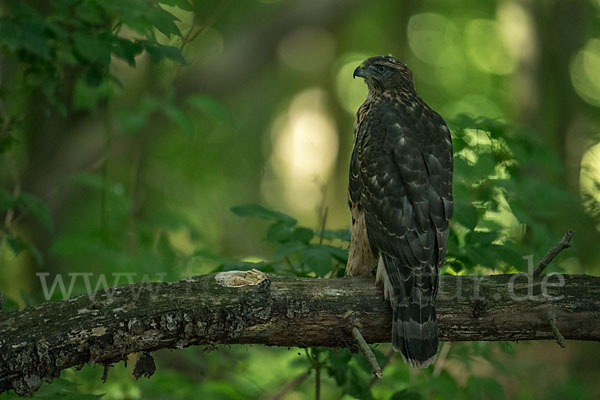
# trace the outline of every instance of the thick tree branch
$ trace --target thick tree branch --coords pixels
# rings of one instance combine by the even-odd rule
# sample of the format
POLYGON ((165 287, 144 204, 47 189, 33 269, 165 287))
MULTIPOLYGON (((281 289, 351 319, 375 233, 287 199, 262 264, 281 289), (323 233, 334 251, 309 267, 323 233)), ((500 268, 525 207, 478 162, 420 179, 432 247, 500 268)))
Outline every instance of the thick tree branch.
MULTIPOLYGON (((256 271, 201 276, 178 282, 159 282, 120 286, 110 291, 48 303, 16 312, 0 314, 0 393, 12 389, 21 395, 35 391, 41 381, 55 379, 63 369, 87 363, 108 364, 122 360, 132 352, 149 352, 163 348, 180 348, 192 345, 209 345, 241 343, 304 347, 309 346, 355 347, 351 329, 357 326, 368 343, 390 341, 391 311, 372 279, 349 278, 341 279, 314 279, 267 275, 256 271)), ((565 339, 600 340, 600 277, 580 275, 548 276, 534 281, 531 275, 495 275, 491 276, 443 276, 437 302, 440 339, 446 341, 536 340, 554 338, 550 317, 565 339)))

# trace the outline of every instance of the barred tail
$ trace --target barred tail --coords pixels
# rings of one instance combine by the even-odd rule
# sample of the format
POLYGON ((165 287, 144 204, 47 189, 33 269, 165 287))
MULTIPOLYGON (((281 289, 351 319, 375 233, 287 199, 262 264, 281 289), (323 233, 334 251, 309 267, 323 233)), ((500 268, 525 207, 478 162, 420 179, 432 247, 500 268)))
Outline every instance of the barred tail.
POLYGON ((438 348, 438 343, 436 313, 434 304, 435 288, 437 284, 437 276, 429 276, 421 271, 416 271, 407 267, 403 267, 398 259, 384 255, 380 258, 377 273, 377 281, 383 281, 385 297, 390 301, 393 312, 392 331, 392 343, 394 351, 400 351, 405 362, 417 368, 424 368, 432 364, 435 360, 438 348))
POLYGON ((393 312, 392 335, 392 343, 394 351, 400 351, 405 362, 417 368, 423 368, 427 367, 434 362, 438 348, 437 325, 434 305, 428 305, 420 308, 418 304, 410 304, 405 306, 397 304, 393 312))

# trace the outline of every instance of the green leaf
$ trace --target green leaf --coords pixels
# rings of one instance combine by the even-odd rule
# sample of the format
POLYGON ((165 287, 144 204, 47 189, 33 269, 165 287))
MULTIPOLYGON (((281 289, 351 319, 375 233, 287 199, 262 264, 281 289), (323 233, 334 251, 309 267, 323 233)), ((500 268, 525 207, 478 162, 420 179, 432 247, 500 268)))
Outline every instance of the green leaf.
POLYGON ((501 350, 503 352, 507 354, 515 354, 516 350, 516 342, 504 341, 499 341, 501 342, 497 342, 498 346, 501 350))
POLYGON ((301 257, 305 264, 313 271, 319 276, 323 276, 330 272, 332 268, 331 257, 330 253, 327 249, 322 246, 317 245, 309 246, 300 252, 301 257))
POLYGON ((21 252, 27 248, 27 245, 24 240, 20 237, 11 235, 7 235, 7 242, 14 253, 15 255, 19 255, 21 252))
POLYGON ((157 63, 161 61, 162 59, 167 58, 185 65, 187 63, 185 59, 180 52, 178 48, 171 46, 163 45, 151 42, 152 41, 145 41, 141 43, 150 56, 152 62, 157 63))
POLYGON ((127 133, 133 133, 143 128, 149 120, 149 118, 155 111, 165 106, 163 101, 152 96, 148 96, 143 99, 137 110, 118 110, 117 117, 122 129, 127 133))
POLYGON ((467 228, 471 230, 475 229, 478 222, 478 212, 476 207, 475 207, 469 202, 462 199, 456 199, 454 205, 455 203, 454 214, 454 219, 462 225, 467 228))
POLYGON ((290 216, 281 212, 268 209, 264 207, 257 204, 247 204, 245 205, 235 206, 230 209, 235 214, 242 217, 251 217, 280 222, 289 227, 294 226, 297 222, 297 220, 290 216))
POLYGON ((4 17, 0 19, 0 44, 7 47, 10 52, 15 52, 18 48, 22 46, 22 37, 20 33, 20 26, 16 24, 13 20, 4 17))
POLYGON ((12 298, 4 296, 1 306, 2 311, 5 312, 12 312, 17 311, 19 310, 19 306, 17 302, 15 302, 12 298))
POLYGON ((78 55, 90 62, 97 62, 106 67, 110 64, 110 56, 112 49, 111 37, 103 35, 100 36, 88 34, 77 30, 73 35, 74 48, 78 55))
POLYGON ((20 24, 22 39, 22 44, 24 48, 43 58, 48 58, 49 54, 49 48, 47 42, 48 39, 44 33, 45 25, 43 18, 34 18, 24 23, 20 24))
POLYGON ((175 123, 176 123, 183 132, 189 136, 194 135, 196 131, 196 127, 194 122, 187 112, 181 109, 171 105, 166 105, 164 109, 165 114, 175 123))
POLYGON ((142 46, 138 41, 133 42, 122 38, 116 38, 112 43, 112 53, 127 62, 131 67, 135 67, 136 63, 134 58, 144 50, 142 46))
POLYGON ((31 242, 27 240, 26 244, 31 256, 32 256, 38 266, 42 266, 43 264, 43 258, 42 254, 38 248, 31 242))
POLYGON ((330 364, 327 369, 329 376, 333 378, 338 386, 342 386, 346 383, 347 377, 348 368, 348 364, 352 358, 351 352, 347 349, 337 350, 330 349, 328 352, 328 356, 327 358, 330 364))
POLYGON ((299 252, 307 248, 307 244, 297 241, 291 241, 285 243, 278 247, 275 252, 274 256, 279 259, 299 252))
POLYGON ((312 229, 304 227, 296 227, 293 233, 293 237, 294 239, 307 244, 311 241, 314 236, 314 232, 312 229))
POLYGON ((231 123, 232 121, 232 116, 228 108, 221 102, 213 97, 200 94, 188 96, 185 100, 187 104, 210 117, 220 121, 231 123))
POLYGON ((44 225, 47 229, 52 230, 52 220, 49 208, 36 196, 32 194, 24 192, 19 196, 18 201, 19 209, 23 212, 32 216, 44 225))
POLYGON ((527 267, 527 262, 523 258, 522 254, 519 253, 513 249, 506 245, 493 245, 486 248, 487 252, 492 260, 497 260, 497 264, 501 263, 510 266, 514 267, 520 270, 525 270, 527 267))
POLYGON ((394 393, 390 398, 390 400, 420 400, 423 398, 421 394, 417 392, 408 389, 404 389, 404 390, 394 393))
POLYGON ((12 194, 8 191, 4 189, 0 188, 0 212, 9 210, 9 209, 13 208, 15 204, 15 200, 13 198, 12 194))
POLYGON ((26 291, 22 289, 19 292, 21 298, 27 307, 32 307, 36 305, 37 305, 37 303, 31 295, 31 294, 26 291))
POLYGON ((323 248, 329 252, 331 256, 340 262, 345 264, 347 262, 348 258, 349 250, 329 245, 321 245, 322 247, 323 248))
POLYGON ((46 399, 77 400, 99 400, 105 395, 103 394, 98 395, 81 393, 78 389, 79 385, 62 378, 58 378, 50 384, 43 384, 39 390, 35 393, 35 398, 46 399))
POLYGON ((106 25, 109 21, 106 14, 103 9, 98 3, 86 2, 82 2, 76 9, 77 13, 77 17, 87 25, 98 26, 106 25))
POLYGON ((479 154, 475 166, 478 176, 483 179, 495 173, 496 161, 494 154, 488 153, 479 154))
POLYGON ((126 110, 119 110, 117 113, 117 118, 119 122, 121 129, 126 133, 133 133, 138 131, 144 127, 148 121, 148 114, 142 113, 126 110))
POLYGON ((365 400, 369 400, 374 398, 372 394, 367 380, 358 372, 356 368, 350 367, 350 373, 351 377, 348 380, 346 386, 344 387, 344 391, 351 396, 358 399, 365 400))
POLYGON ((11 232, 8 231, 6 235, 6 240, 11 249, 15 255, 19 255, 23 250, 28 250, 30 254, 33 258, 38 266, 43 265, 43 259, 40 251, 32 242, 24 240, 22 237, 16 236, 11 232))
POLYGON ((471 231, 467 233, 465 240, 468 246, 479 245, 487 246, 491 246, 494 241, 498 239, 498 233, 496 232, 471 231))
POLYGON ((87 70, 85 75, 85 79, 87 84, 92 87, 96 87, 102 84, 104 80, 105 76, 104 70, 96 65, 91 65, 87 70))
POLYGON ((159 0, 159 3, 169 5, 167 6, 172 6, 181 8, 183 10, 188 11, 192 11, 194 10, 190 3, 186 0, 159 0))
POLYGON ((291 240, 294 236, 294 232, 291 228, 281 222, 277 222, 268 227, 266 239, 271 242, 286 242, 291 240))
POLYGON ((157 257, 162 261, 164 265, 172 265, 177 258, 177 253, 167 235, 165 234, 160 234, 158 240, 156 240, 154 246, 157 257))
POLYGON ((453 151, 455 154, 459 152, 466 147, 467 147, 467 144, 462 137, 455 137, 452 139, 453 151))
POLYGON ((92 86, 88 84, 87 80, 83 79, 76 79, 73 95, 73 109, 78 110, 85 110, 90 109, 97 105, 100 101, 111 97, 113 93, 111 86, 108 82, 101 83, 100 85, 92 86))
POLYGON ((331 240, 338 239, 346 242, 350 242, 351 238, 350 230, 347 228, 342 229, 331 230, 327 229, 317 232, 317 236, 321 236, 325 239, 331 240))
POLYGON ((178 36, 182 36, 180 31, 174 21, 179 21, 179 19, 161 7, 155 6, 147 10, 146 16, 151 23, 162 33, 166 36, 170 38, 172 34, 178 36))

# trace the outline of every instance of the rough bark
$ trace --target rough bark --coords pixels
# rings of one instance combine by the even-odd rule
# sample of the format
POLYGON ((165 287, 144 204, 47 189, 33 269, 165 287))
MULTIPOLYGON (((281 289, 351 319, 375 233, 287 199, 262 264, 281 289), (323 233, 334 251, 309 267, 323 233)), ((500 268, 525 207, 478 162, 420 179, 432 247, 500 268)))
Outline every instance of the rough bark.
MULTIPOLYGON (((380 291, 370 279, 353 278, 337 279, 313 279, 268 275, 255 271, 200 276, 178 282, 158 282, 119 286, 109 291, 46 303, 19 311, 0 315, 0 393, 12 389, 21 395, 36 391, 42 380, 52 380, 65 368, 89 363, 110 364, 124 359, 132 352, 149 352, 163 348, 181 348, 192 345, 210 346, 237 343, 288 346, 355 346, 351 328, 357 325, 367 342, 390 342, 391 312, 380 291)), ((564 275, 562 283, 557 275, 534 279, 525 275, 495 275, 491 276, 442 276, 437 304, 440 339, 447 341, 479 341, 551 339, 555 337, 549 321, 554 318, 556 327, 566 339, 600 340, 600 277, 581 275, 564 275)), ((139 374, 151 373, 153 365, 150 357, 147 369, 140 367, 139 374)))

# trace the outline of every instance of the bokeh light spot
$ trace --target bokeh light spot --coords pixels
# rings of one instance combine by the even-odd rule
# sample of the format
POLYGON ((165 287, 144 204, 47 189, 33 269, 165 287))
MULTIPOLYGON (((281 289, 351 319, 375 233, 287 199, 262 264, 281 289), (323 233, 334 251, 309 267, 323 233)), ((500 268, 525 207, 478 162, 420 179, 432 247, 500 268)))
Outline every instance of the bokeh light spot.
POLYGON ((585 45, 583 49, 576 54, 572 61, 570 71, 572 84, 579 96, 587 102, 600 108, 600 39, 592 39, 585 45))
POLYGON ((455 25, 448 19, 440 14, 430 13, 416 14, 409 19, 407 30, 409 45, 413 53, 420 59, 428 64, 435 65, 442 63, 447 63, 448 60, 453 61, 454 57, 447 58, 448 53, 457 53, 461 51, 458 47, 461 42, 461 38, 460 33, 455 25))
POLYGON ((268 200, 272 200, 282 193, 283 200, 299 212, 314 211, 322 200, 322 185, 328 181, 338 154, 338 134, 334 121, 330 115, 326 106, 326 92, 321 89, 308 89, 295 96, 287 112, 280 116, 273 125, 271 135, 273 146, 273 152, 270 162, 270 169, 274 176, 266 175, 267 181, 263 180, 263 193, 268 200))
POLYGON ((494 74, 503 75, 511 73, 514 69, 516 64, 516 60, 504 43, 502 33, 500 26, 496 21, 487 19, 475 19, 468 22, 465 32, 467 51, 467 55, 471 63, 477 68, 485 72, 494 74))
POLYGON ((581 161, 580 180, 580 190, 586 210, 595 215, 600 214, 600 143, 598 143, 589 148, 585 153, 581 161))

